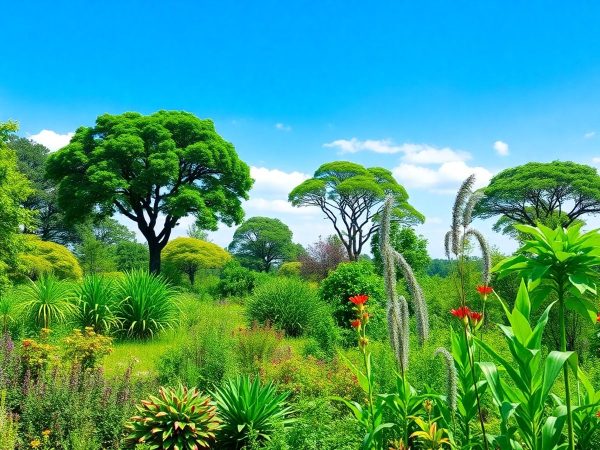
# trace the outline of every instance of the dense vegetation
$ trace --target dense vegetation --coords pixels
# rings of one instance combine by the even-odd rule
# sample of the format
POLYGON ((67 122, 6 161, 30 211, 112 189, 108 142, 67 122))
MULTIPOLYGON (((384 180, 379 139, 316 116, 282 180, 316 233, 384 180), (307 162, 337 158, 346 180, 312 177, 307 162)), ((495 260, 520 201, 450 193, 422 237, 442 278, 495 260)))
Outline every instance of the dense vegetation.
POLYGON ((458 191, 444 245, 447 260, 430 259, 426 241, 410 227, 424 219, 410 203, 408 193, 386 170, 345 162, 327 163, 289 194, 294 206, 317 205, 332 223, 332 234, 305 248, 295 243, 289 226, 268 216, 244 219, 241 204, 251 186, 248 167, 209 122, 187 113, 162 111, 149 116, 132 113, 99 116, 95 127, 81 127, 67 146, 50 156, 46 148, 16 136, 14 123, 0 125, 0 450, 31 449, 314 449, 527 449, 532 450, 587 449, 600 448, 600 381, 597 283, 600 265, 600 232, 583 230, 585 217, 596 212, 595 169, 571 163, 530 164, 500 173, 485 190, 473 191, 474 176, 467 178, 458 191), (472 222, 474 216, 501 216, 498 227, 520 241, 515 255, 499 255, 472 222), (227 250, 211 242, 206 233, 220 222, 239 225, 227 250), (176 222, 189 214, 196 217, 187 237, 169 238, 176 222), (132 219, 147 241, 144 245, 117 218, 132 219), (534 205, 515 203, 527 188, 535 189, 534 205), (374 261, 363 253, 370 241, 374 261))

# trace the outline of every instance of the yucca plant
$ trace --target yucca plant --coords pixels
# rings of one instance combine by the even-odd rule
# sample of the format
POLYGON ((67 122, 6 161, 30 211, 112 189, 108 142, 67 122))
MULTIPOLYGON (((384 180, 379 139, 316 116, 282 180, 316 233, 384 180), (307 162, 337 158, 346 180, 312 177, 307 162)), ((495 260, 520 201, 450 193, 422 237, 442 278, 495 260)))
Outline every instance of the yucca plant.
POLYGON ((241 449, 252 439, 259 441, 269 440, 275 429, 276 424, 285 427, 292 423, 293 419, 289 417, 292 411, 286 403, 288 392, 278 393, 272 381, 264 385, 257 379, 253 379, 247 376, 242 376, 227 381, 222 387, 216 389, 212 395, 217 403, 218 413, 223 422, 217 436, 220 448, 227 449, 241 449))
POLYGON ((121 329, 127 336, 139 338, 149 338, 164 330, 172 327, 177 320, 179 309, 174 297, 175 292, 169 284, 163 277, 152 274, 146 271, 139 270, 126 273, 126 277, 116 282, 116 295, 120 302, 118 310, 118 317, 121 323, 121 329))
MULTIPOLYGON (((582 223, 572 225, 568 228, 559 227, 552 229, 540 224, 537 228, 526 225, 514 225, 526 238, 524 245, 518 250, 516 255, 501 262, 493 269, 501 278, 512 273, 517 273, 528 281, 528 287, 532 292, 532 307, 534 311, 553 291, 558 298, 560 338, 560 351, 564 353, 567 349, 565 315, 567 310, 573 311, 592 323, 596 321, 597 307, 597 294, 596 285, 598 278, 597 270, 600 265, 600 232, 594 230, 581 234, 582 223)), ((569 449, 573 450, 575 444, 571 403, 571 394, 567 367, 565 364, 563 371, 569 442, 569 449)))
POLYGON ((215 433, 219 427, 219 420, 216 414, 216 408, 209 396, 203 395, 195 388, 191 390, 180 385, 177 389, 161 387, 159 391, 159 396, 150 396, 148 400, 142 400, 141 405, 136 406, 138 414, 130 419, 125 427, 128 433, 126 440, 131 449, 138 444, 146 444, 152 449, 171 450, 169 449, 187 450, 210 449, 215 440, 215 433))
POLYGON ((50 275, 48 276, 44 275, 34 282, 30 281, 20 292, 22 299, 20 306, 29 325, 47 329, 56 324, 66 322, 74 313, 76 309, 74 304, 75 296, 71 285, 50 275))
POLYGON ((120 324, 116 314, 120 303, 116 297, 114 284, 112 280, 96 275, 88 275, 83 280, 77 291, 77 305, 76 318, 78 325, 82 328, 91 327, 95 332, 103 334, 108 334, 120 324))

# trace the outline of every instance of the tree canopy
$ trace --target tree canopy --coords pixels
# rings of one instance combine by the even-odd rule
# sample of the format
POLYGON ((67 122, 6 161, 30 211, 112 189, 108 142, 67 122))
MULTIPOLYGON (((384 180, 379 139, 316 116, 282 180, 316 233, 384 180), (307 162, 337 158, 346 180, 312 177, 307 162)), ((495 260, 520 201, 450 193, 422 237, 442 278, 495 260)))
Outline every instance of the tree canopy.
POLYGON ((220 269, 231 259, 231 255, 222 248, 215 244, 190 237, 179 237, 168 243, 163 252, 163 256, 165 267, 174 271, 186 274, 192 286, 194 286, 195 276, 199 269, 220 269))
POLYGON ((357 260, 364 246, 380 226, 378 220, 386 196, 391 195, 394 199, 393 219, 404 224, 412 224, 425 221, 423 215, 409 204, 407 191, 394 178, 389 170, 379 167, 367 168, 355 163, 344 161, 337 161, 324 164, 318 168, 313 177, 298 185, 289 195, 289 200, 293 206, 315 206, 320 208, 332 223, 337 234, 344 246, 350 260, 357 260))
POLYGON ((493 177, 488 186, 483 191, 483 196, 476 206, 474 215, 481 218, 500 216, 495 225, 494 230, 515 235, 513 224, 524 224, 535 226, 539 223, 552 227, 560 225, 567 226, 589 214, 596 214, 600 212, 600 177, 595 169, 589 166, 567 161, 554 161, 549 163, 532 162, 505 170, 493 177))
POLYGON ((245 265, 251 268, 267 272, 273 267, 287 260, 291 260, 296 256, 297 248, 292 241, 292 232, 289 227, 278 219, 263 217, 252 217, 238 227, 229 246, 229 251, 233 254, 245 265))
POLYGON ((248 166, 240 160, 232 144, 226 141, 217 133, 211 120, 202 120, 187 112, 171 111, 160 111, 147 116, 131 112, 118 115, 106 114, 98 117, 94 127, 82 127, 77 130, 69 145, 49 156, 47 164, 47 176, 58 183, 58 200, 68 220, 82 220, 91 214, 110 215, 117 212, 135 222, 148 243, 150 259, 149 265, 152 272, 159 272, 161 251, 168 243, 172 230, 183 216, 194 215, 199 226, 205 229, 216 230, 219 221, 229 225, 241 223, 243 216, 240 200, 247 199, 247 194, 252 185, 248 166))
POLYGON ((35 279, 45 274, 51 274, 60 279, 68 279, 77 280, 82 277, 83 272, 76 257, 65 246, 49 241, 43 241, 39 237, 32 235, 26 235, 26 249, 20 256, 21 262, 25 272, 29 278, 35 279))
POLYGON ((8 282, 8 273, 14 271, 18 265, 18 257, 24 243, 20 228, 30 226, 32 219, 32 213, 21 206, 33 192, 28 180, 18 171, 16 155, 6 144, 10 134, 17 130, 17 125, 13 122, 0 123, 0 291, 8 282))
MULTIPOLYGON (((431 259, 427 250, 427 241, 424 237, 417 234, 413 228, 412 228, 395 223, 390 225, 390 243, 393 249, 401 253, 404 258, 415 272, 422 272, 429 266, 431 259)), ((379 272, 383 273, 383 260, 382 262, 379 240, 379 232, 376 232, 371 241, 371 248, 375 265, 379 272)), ((398 278, 402 277, 402 271, 397 271, 398 278)))

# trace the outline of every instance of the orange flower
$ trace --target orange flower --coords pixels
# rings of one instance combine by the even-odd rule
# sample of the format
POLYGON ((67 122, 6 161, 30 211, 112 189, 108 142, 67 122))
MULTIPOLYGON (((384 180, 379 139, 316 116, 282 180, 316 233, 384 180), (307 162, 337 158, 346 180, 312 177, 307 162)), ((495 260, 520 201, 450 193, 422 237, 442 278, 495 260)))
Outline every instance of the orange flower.
POLYGON ((474 325, 476 325, 482 320, 483 316, 482 314, 477 312, 471 311, 469 315, 470 319, 473 321, 474 325))
POLYGON ((596 417, 600 419, 600 410, 598 410, 595 414, 596 417))
POLYGON ((600 313, 598 313, 597 316, 596 322, 599 323, 600 323, 600 313))
POLYGON ((487 296, 493 292, 493 288, 491 286, 483 285, 478 285, 476 288, 477 292, 485 299, 487 298, 487 296))
POLYGON ((366 303, 368 299, 368 296, 366 295, 357 295, 352 297, 351 298, 350 296, 349 301, 358 306, 366 303))
POLYGON ((350 323, 353 328, 359 328, 361 325, 361 320, 359 319, 354 319, 356 320, 351 320, 350 323))
POLYGON ((471 312, 467 306, 461 306, 460 308, 450 310, 451 314, 460 319, 463 320, 468 317, 471 313, 471 312))

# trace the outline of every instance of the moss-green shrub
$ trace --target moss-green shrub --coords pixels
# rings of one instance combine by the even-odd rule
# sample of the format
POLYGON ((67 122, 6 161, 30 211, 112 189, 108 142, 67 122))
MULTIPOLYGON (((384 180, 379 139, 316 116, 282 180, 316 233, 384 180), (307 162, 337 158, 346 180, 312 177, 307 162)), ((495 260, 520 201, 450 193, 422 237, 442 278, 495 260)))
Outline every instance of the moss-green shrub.
POLYGON ((83 272, 75 256, 66 247, 56 243, 48 241, 43 241, 35 236, 31 235, 26 237, 27 247, 27 252, 20 255, 20 260, 25 272, 23 274, 32 279, 36 279, 46 274, 50 274, 59 279, 66 279, 77 280, 81 279, 83 272))
POLYGON ((293 262, 285 262, 280 266, 278 271, 278 275, 290 277, 296 276, 300 276, 301 266, 303 265, 299 262, 295 261, 293 262))
POLYGON ((231 260, 223 266, 223 268, 220 274, 220 279, 216 289, 219 296, 226 297, 241 297, 252 293, 256 285, 257 278, 256 273, 244 267, 236 260, 231 260))
POLYGON ((284 331, 288 336, 299 336, 305 334, 310 328, 320 307, 316 291, 305 282, 299 279, 277 277, 264 283, 256 289, 253 295, 247 302, 247 315, 250 323, 256 321, 262 324, 269 323, 284 331))

